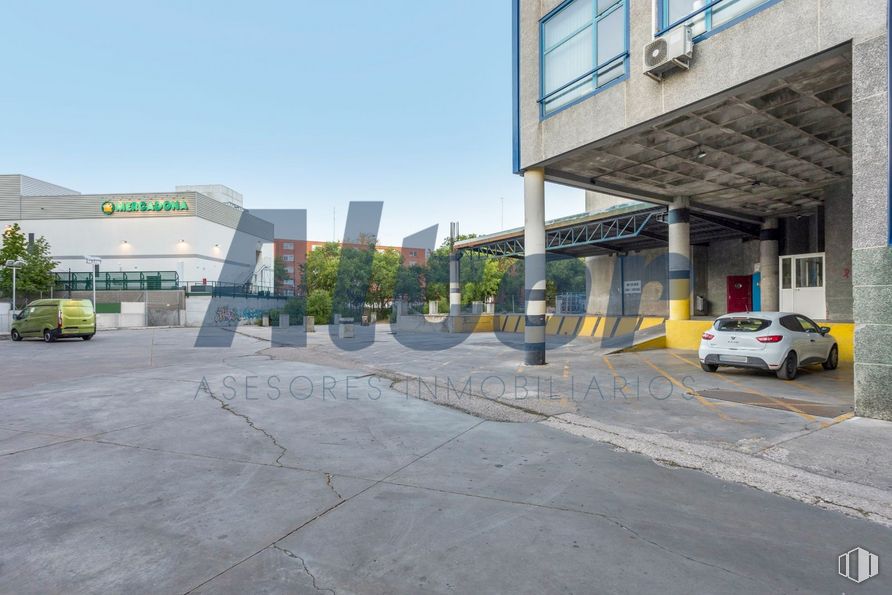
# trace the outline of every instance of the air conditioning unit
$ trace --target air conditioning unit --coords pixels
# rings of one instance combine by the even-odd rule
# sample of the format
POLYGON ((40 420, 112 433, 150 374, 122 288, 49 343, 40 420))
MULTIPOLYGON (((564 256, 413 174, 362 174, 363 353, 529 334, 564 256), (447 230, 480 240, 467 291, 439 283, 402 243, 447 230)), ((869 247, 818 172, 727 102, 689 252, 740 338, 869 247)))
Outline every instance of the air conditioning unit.
POLYGON ((693 38, 692 31, 689 25, 675 29, 656 39, 644 46, 644 73, 657 81, 661 81, 665 73, 676 68, 689 69, 693 51, 693 38))

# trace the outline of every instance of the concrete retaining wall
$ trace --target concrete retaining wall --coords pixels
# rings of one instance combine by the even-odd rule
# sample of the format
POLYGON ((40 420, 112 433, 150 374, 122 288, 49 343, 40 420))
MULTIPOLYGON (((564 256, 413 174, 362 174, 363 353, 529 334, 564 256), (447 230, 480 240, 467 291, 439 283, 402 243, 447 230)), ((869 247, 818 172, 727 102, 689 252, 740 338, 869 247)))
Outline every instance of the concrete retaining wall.
POLYGON ((280 309, 284 306, 285 302, 281 300, 267 298, 249 297, 217 297, 192 295, 187 297, 184 315, 185 326, 198 327, 206 324, 218 326, 233 326, 239 324, 253 324, 266 313, 273 309, 280 309))

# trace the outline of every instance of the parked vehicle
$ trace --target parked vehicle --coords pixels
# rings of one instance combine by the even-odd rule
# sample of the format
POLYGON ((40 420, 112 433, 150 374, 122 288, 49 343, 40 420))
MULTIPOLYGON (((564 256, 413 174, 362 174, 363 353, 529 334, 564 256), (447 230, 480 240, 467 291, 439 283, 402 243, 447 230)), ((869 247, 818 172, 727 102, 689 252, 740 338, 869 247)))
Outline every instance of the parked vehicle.
POLYGON ((838 346, 828 327, 821 327, 804 315, 792 313, 764 312, 744 312, 724 315, 716 319, 711 329, 702 335, 698 354, 702 369, 708 372, 714 372, 721 366, 762 369, 775 371, 779 379, 791 380, 795 378, 800 366, 820 363, 827 370, 835 369, 838 364, 838 346))
POLYGON ((94 309, 91 300, 52 299, 43 299, 29 303, 14 319, 11 325, 10 334, 12 340, 19 341, 27 337, 42 337, 45 342, 53 342, 57 339, 79 337, 85 340, 90 340, 96 332, 96 321, 94 309))

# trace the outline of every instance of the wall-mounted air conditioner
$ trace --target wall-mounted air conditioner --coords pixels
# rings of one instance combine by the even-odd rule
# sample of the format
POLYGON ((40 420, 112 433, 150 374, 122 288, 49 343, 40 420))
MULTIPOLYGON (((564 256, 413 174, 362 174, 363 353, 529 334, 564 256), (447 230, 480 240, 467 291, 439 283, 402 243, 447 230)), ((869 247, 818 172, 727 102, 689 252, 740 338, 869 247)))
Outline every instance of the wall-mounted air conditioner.
POLYGON ((644 46, 644 73, 655 80, 661 81, 666 72, 676 68, 689 69, 693 51, 693 38, 691 28, 688 26, 678 27, 644 46))

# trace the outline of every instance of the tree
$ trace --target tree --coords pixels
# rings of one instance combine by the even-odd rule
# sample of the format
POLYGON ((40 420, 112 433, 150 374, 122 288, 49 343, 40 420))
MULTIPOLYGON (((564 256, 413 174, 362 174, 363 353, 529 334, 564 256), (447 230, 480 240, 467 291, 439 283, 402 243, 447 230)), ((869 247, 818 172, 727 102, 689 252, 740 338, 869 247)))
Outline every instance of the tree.
POLYGON ((307 299, 307 315, 314 316, 314 323, 322 325, 329 324, 332 313, 332 299, 330 294, 324 290, 318 289, 310 293, 307 299))
POLYGON ((369 280, 366 301, 383 316, 388 305, 394 298, 398 273, 402 266, 402 257, 399 251, 392 248, 388 248, 382 252, 375 252, 372 259, 371 276, 369 280))
POLYGON ((276 257, 274 260, 274 282, 277 284, 284 284, 285 281, 293 280, 293 275, 288 272, 286 265, 281 257, 276 257))
POLYGON ((338 276, 338 270, 341 253, 341 248, 337 243, 329 242, 309 252, 305 262, 302 266, 302 283, 306 296, 316 290, 323 290, 330 294, 334 292, 338 276))
MULTIPOLYGON (((27 298, 32 294, 49 290, 53 285, 54 281, 52 271, 59 264, 50 257, 51 247, 44 237, 38 237, 29 245, 17 222, 5 229, 2 236, 3 243, 0 249, 0 265, 8 260, 22 260, 26 264, 16 272, 16 291, 27 298)), ((0 288, 5 294, 12 295, 12 270, 4 268, 0 273, 0 288)))

